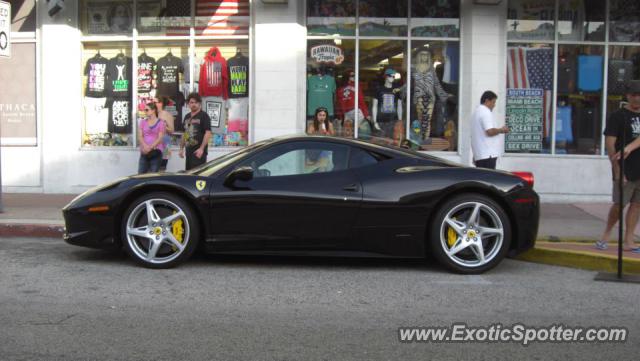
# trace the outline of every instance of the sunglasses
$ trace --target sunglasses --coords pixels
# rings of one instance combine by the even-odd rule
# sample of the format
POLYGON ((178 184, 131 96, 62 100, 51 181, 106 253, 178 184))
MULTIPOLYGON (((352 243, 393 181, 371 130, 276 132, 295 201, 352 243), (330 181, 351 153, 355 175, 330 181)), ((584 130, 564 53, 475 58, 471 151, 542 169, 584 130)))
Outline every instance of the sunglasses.
POLYGON ((145 111, 148 111, 146 112, 153 110, 149 108, 146 108, 145 111))

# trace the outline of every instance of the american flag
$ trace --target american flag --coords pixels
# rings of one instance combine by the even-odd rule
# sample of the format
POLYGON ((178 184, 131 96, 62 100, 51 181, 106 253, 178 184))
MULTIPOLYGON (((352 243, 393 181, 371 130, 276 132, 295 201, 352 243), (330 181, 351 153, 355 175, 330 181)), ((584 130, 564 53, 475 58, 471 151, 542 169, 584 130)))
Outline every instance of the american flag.
MULTIPOLYGON (((195 34, 208 36, 243 35, 249 35, 250 13, 249 0, 196 0, 195 29, 195 34)), ((183 24, 179 24, 183 26, 173 26, 167 28, 167 35, 172 36, 182 36, 189 35, 190 27, 183 24)), ((183 0, 175 3, 190 3, 183 0)), ((175 0, 170 0, 169 4, 174 3, 175 0)))
POLYGON ((547 48, 508 47, 507 88, 522 88, 543 89, 543 120, 544 137, 549 137, 549 126, 553 118, 552 109, 553 59, 553 49, 547 48))

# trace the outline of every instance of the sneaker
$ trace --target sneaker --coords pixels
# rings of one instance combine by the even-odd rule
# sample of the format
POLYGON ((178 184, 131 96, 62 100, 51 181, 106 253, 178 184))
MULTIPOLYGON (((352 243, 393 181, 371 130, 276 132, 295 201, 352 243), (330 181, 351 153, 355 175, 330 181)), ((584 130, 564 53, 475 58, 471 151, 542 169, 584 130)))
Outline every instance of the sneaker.
POLYGON ((599 250, 604 250, 608 249, 608 244, 605 242, 601 240, 600 240, 595 243, 595 248, 599 250))
POLYGON ((631 251, 632 253, 636 254, 640 254, 640 247, 634 247, 636 248, 632 248, 631 251))

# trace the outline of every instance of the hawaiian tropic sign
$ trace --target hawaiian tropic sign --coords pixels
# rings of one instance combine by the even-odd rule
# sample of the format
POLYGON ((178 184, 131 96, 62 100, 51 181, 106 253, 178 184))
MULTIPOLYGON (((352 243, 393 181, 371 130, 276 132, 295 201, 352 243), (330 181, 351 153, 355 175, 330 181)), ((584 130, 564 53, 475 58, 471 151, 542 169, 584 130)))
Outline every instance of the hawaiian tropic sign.
POLYGON ((10 39, 11 29, 11 4, 4 1, 0 1, 0 57, 11 57, 11 43, 10 39))
POLYGON ((336 46, 332 45, 318 45, 310 49, 311 58, 320 63, 332 63, 338 65, 344 61, 344 57, 342 49, 336 46))

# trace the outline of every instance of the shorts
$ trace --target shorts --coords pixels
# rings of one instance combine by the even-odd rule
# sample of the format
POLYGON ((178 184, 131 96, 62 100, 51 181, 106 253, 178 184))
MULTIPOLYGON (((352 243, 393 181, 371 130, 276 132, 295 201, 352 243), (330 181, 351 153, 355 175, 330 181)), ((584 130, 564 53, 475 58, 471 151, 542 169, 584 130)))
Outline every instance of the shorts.
MULTIPOLYGON (((640 203, 640 179, 635 181, 628 181, 623 184, 623 205, 627 205, 629 202, 636 203, 640 203)), ((614 204, 619 204, 620 191, 619 184, 619 180, 614 180, 612 190, 612 200, 614 204)))

